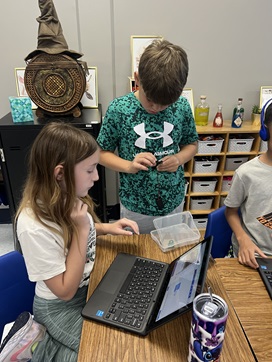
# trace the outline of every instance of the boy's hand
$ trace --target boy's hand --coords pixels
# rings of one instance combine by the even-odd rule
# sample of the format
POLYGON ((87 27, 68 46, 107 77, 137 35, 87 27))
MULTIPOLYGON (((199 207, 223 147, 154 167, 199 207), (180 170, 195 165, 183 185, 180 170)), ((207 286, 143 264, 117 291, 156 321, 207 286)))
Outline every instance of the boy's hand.
POLYGON ((239 241, 239 245, 238 260, 241 264, 249 266, 255 269, 259 267, 259 266, 256 260, 255 255, 256 254, 260 255, 260 257, 266 257, 266 256, 252 241, 249 237, 245 240, 239 241))
POLYGON ((139 171, 146 171, 150 168, 148 167, 154 167, 156 164, 156 157, 151 153, 147 152, 143 152, 136 155, 133 161, 131 162, 130 167, 128 171, 128 173, 136 173, 139 171))
POLYGON ((163 172, 176 172, 179 166, 180 166, 178 158, 174 155, 170 155, 172 156, 167 156, 163 158, 161 163, 157 166, 157 170, 163 172))

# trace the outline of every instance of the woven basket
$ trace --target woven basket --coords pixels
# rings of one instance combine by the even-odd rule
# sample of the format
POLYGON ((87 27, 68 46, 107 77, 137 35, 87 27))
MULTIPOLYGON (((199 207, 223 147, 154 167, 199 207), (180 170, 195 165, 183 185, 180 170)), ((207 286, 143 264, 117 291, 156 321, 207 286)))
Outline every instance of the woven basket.
POLYGON ((78 105, 86 89, 86 77, 82 66, 73 58, 64 54, 57 54, 55 55, 42 52, 33 58, 27 65, 25 71, 24 80, 26 89, 29 96, 36 105, 47 112, 60 114, 61 113, 66 113, 78 105))

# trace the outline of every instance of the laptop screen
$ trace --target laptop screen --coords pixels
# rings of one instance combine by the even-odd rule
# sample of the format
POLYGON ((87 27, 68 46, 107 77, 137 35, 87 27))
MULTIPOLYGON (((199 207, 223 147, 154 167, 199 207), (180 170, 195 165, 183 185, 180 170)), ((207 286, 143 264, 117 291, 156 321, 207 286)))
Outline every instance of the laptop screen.
POLYGON ((171 276, 169 281, 155 321, 155 323, 175 312, 191 304, 197 292, 200 292, 198 287, 203 282, 199 279, 206 248, 206 243, 200 243, 175 260, 171 266, 171 276))

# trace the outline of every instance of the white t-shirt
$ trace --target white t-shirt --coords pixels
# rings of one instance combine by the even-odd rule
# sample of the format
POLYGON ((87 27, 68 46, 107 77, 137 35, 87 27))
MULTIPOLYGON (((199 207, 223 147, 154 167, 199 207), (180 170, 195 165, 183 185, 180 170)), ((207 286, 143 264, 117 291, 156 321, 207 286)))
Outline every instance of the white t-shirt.
MULTIPOLYGON (((44 281, 62 273, 66 270, 66 262, 67 250, 64 250, 64 243, 62 237, 40 223, 33 215, 32 210, 28 208, 23 210, 18 217, 17 228, 17 235, 21 246, 30 280, 36 282, 36 295, 46 299, 55 299, 59 298, 45 285, 44 281)), ((90 216, 90 231, 88 239, 86 262, 82 278, 79 287, 81 287, 88 284, 91 271, 92 271, 95 259, 96 243, 96 232, 91 214, 90 216)), ((50 223, 55 227, 57 225, 50 223)))
MULTIPOLYGON (((232 182, 231 188, 225 201, 225 205, 229 207, 240 208, 242 218, 241 222, 243 228, 251 238, 254 243, 267 255, 272 255, 272 231, 269 225, 272 214, 272 167, 262 162, 259 157, 257 157, 241 165, 235 172, 232 182)), ((233 232, 232 239, 233 248, 235 256, 237 256, 239 244, 233 232)))

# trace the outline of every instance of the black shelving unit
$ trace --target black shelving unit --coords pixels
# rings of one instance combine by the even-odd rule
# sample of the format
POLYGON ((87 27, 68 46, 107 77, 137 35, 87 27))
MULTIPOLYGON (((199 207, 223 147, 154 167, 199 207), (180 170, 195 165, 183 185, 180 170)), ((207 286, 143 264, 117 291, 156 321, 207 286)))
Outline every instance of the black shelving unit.
MULTIPOLYGON (((27 159, 29 151, 34 140, 44 125, 49 122, 59 120, 64 121, 82 129, 91 134, 96 139, 102 124, 102 111, 100 103, 98 107, 90 109, 84 108, 80 117, 76 118, 72 116, 52 117, 41 118, 35 117, 34 122, 14 123, 10 112, 0 119, 0 149, 1 155, 0 159, 4 185, 6 190, 9 206, 11 221, 17 209, 22 193, 22 189, 27 173, 27 159)), ((106 201, 106 193, 105 170, 103 166, 98 165, 99 181, 95 182, 94 187, 90 190, 90 194, 98 206, 96 211, 102 222, 107 222, 106 201)), ((0 223, 1 221, 1 210, 0 212, 0 223)))
POLYGON ((11 223, 11 219, 10 215, 8 202, 6 192, 2 175, 1 167, 0 169, 0 224, 7 224, 11 223))

